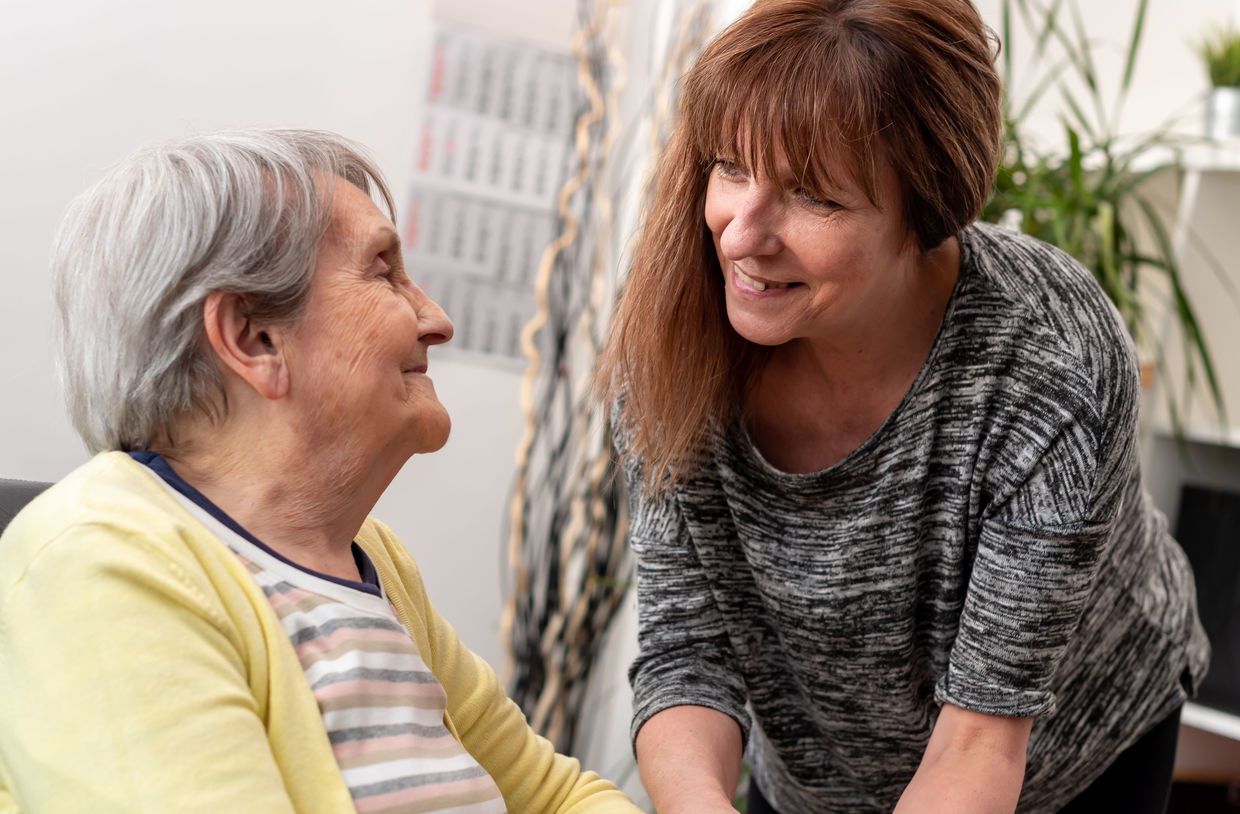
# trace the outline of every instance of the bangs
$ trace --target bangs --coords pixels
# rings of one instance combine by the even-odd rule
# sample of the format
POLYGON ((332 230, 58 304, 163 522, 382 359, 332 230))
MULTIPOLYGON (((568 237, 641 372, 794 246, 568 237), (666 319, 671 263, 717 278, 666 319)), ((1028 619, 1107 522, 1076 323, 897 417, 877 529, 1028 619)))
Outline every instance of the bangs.
POLYGON ((878 206, 878 160, 882 154, 880 109, 873 85, 873 73, 863 78, 859 61, 835 33, 818 26, 791 36, 772 37, 772 31, 757 32, 748 48, 744 36, 732 38, 733 47, 718 53, 709 47, 687 78, 682 99, 682 124, 704 168, 723 156, 767 177, 779 177, 783 162, 798 184, 821 196, 842 188, 860 189, 874 206, 878 206))

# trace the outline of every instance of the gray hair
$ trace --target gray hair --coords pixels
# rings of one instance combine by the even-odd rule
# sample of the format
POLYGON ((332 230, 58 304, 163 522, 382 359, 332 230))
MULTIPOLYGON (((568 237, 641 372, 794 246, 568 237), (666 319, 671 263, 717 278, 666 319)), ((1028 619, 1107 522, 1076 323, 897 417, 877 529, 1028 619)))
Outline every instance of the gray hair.
POLYGON ((165 440, 175 417, 196 411, 221 419, 227 409, 222 380, 204 340, 203 306, 208 295, 219 290, 240 294, 251 317, 279 323, 294 323, 305 306, 320 243, 330 222, 332 180, 342 178, 370 195, 373 188, 395 220, 393 199, 377 168, 358 146, 335 134, 303 130, 248 130, 210 134, 144 149, 118 165, 72 203, 55 237, 51 261, 59 338, 59 366, 70 418, 90 451, 148 449, 156 438, 165 440))

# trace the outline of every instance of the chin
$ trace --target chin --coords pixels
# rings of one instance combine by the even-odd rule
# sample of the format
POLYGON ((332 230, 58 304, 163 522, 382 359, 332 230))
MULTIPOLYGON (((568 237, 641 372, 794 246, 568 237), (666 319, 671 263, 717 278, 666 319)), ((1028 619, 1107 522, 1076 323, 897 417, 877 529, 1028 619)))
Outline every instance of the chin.
POLYGON ((451 421, 446 411, 441 408, 439 416, 428 416, 418 423, 414 430, 415 442, 415 454, 422 454, 435 452, 443 448, 449 439, 451 428, 451 421))
POLYGON ((755 318, 747 314, 735 314, 729 309, 729 321, 734 331, 744 339, 754 344, 771 347, 785 344, 792 339, 785 325, 774 325, 770 320, 755 318))
POLYGON ((733 304, 729 297, 727 304, 728 322, 743 339, 757 345, 772 347, 792 340, 790 325, 776 318, 766 315, 755 314, 743 305, 733 304))

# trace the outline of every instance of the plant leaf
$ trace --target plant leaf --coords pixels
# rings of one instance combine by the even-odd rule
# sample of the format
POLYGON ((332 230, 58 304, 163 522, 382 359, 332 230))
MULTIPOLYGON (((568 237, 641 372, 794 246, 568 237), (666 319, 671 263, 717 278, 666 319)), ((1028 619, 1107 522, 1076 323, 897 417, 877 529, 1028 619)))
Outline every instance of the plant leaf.
POLYGON ((1065 122, 1064 125, 1069 144, 1068 166, 1073 186, 1079 191, 1084 185, 1084 171, 1080 137, 1077 131, 1069 124, 1065 122))
POLYGON ((1078 3, 1074 0, 1069 4, 1069 8, 1077 43, 1077 51, 1082 67, 1082 77, 1091 91, 1096 94, 1098 90, 1097 75, 1092 56, 1092 49, 1087 38, 1085 28, 1078 3))
POLYGON ((1127 51, 1124 70, 1121 81, 1121 93, 1126 94, 1130 87, 1136 64, 1136 59, 1141 41, 1148 8, 1148 0, 1139 0, 1127 51))
POLYGON ((1068 57, 1062 57, 1046 69, 1044 74, 1034 87, 1025 97, 1021 104, 1020 108, 1012 118, 1015 123, 1022 122, 1034 106, 1049 89, 1054 86, 1067 68, 1072 67, 1072 60, 1068 57))
POLYGON ((1171 288, 1180 327, 1184 334, 1186 362, 1186 375, 1191 383, 1195 378, 1196 362, 1200 363, 1217 414, 1225 421, 1225 408, 1214 365, 1195 312, 1184 289, 1178 268, 1175 262, 1172 244, 1160 217, 1149 201, 1140 195, 1133 195, 1133 200, 1139 208, 1168 266, 1164 271, 1171 288))
POLYGON ((1035 57, 1041 56, 1044 52, 1051 36, 1058 29, 1055 20, 1062 5, 1063 0, 1052 0, 1051 4, 1044 8, 1039 8, 1042 18, 1042 22, 1035 39, 1035 57))
POLYGON ((1066 86, 1061 85, 1060 90, 1065 103, 1074 118, 1080 126, 1082 131, 1088 136, 1091 141, 1098 142, 1099 140, 1095 131, 1076 99, 1066 86))
POLYGON ((1003 79, 1007 90, 1004 94, 1005 105, 1010 101, 1010 91, 1013 80, 1012 49, 1011 0, 1003 0, 1001 7, 1001 24, 1002 40, 1000 46, 1002 50, 1003 70, 1003 79))

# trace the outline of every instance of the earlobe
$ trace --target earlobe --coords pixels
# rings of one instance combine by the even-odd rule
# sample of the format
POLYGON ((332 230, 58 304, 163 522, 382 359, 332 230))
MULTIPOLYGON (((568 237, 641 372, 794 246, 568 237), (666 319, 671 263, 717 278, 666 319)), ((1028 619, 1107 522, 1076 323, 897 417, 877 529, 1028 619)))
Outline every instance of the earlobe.
POLYGON ((283 397, 289 390, 288 368, 281 347, 282 337, 281 332, 250 317, 240 294, 225 292, 212 292, 204 303, 204 327, 207 341, 214 353, 223 373, 247 385, 263 398, 273 400, 283 397))

